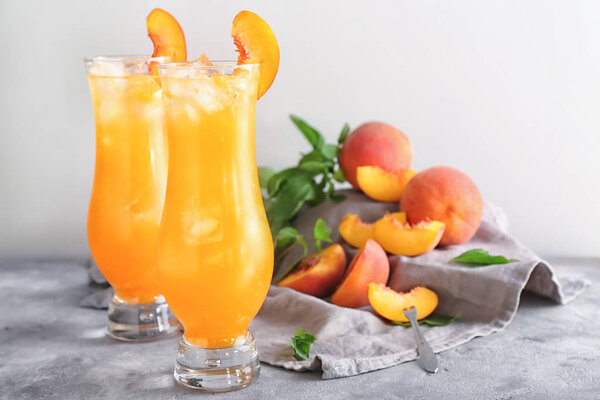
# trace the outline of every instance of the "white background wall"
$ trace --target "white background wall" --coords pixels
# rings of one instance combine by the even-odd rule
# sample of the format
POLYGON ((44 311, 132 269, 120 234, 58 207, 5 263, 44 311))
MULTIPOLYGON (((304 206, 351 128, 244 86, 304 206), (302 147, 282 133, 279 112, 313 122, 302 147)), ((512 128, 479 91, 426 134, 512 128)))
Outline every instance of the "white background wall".
POLYGON ((475 180, 486 199, 503 207, 510 217, 512 233, 541 254, 600 255, 600 2, 592 0, 448 1, 336 1, 314 0, 290 1, 51 1, 0 0, 0 258, 53 256, 76 257, 88 255, 85 220, 93 173, 94 147, 93 117, 82 57, 89 55, 124 54, 150 54, 153 46, 146 36, 145 17, 156 5, 167 9, 180 21, 188 40, 188 54, 193 58, 205 51, 211 58, 235 58, 229 27, 237 11, 249 8, 265 18, 274 30, 281 46, 281 70, 270 92, 260 101, 257 118, 258 163, 278 167, 289 165, 306 146, 287 118, 289 112, 302 116, 333 140, 345 121, 354 126, 368 120, 382 120, 403 129, 413 142, 416 170, 445 163, 464 170, 475 180))

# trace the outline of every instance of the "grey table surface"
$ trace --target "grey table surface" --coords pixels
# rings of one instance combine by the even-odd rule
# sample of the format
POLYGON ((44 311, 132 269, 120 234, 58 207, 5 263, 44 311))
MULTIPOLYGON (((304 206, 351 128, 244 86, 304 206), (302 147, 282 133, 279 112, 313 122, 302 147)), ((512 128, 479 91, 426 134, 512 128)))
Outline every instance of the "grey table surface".
MULTIPOLYGON (((514 321, 503 331, 481 338, 440 354, 441 368, 436 375, 427 374, 413 362, 353 377, 333 380, 322 380, 317 372, 296 373, 262 364, 261 377, 251 386, 240 391, 214 395, 226 399, 326 399, 370 398, 387 399, 406 398, 507 399, 520 398, 531 399, 600 399, 600 295, 597 288, 600 283, 600 259, 563 258, 550 260, 560 273, 587 278, 593 283, 582 295, 566 306, 559 306, 545 299, 525 293, 514 321)), ((212 394, 194 392, 178 387, 171 378, 178 338, 138 344, 117 342, 104 336, 106 311, 81 308, 77 304, 90 290, 82 263, 71 261, 15 261, 0 263, 0 399, 182 399, 203 398, 212 394)))

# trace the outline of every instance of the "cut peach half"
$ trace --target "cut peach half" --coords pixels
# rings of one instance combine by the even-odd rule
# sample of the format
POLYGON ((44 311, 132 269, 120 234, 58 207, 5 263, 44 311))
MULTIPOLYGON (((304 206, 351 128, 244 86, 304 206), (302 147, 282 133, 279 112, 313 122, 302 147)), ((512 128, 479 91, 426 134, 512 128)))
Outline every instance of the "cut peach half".
POLYGON ((402 170, 395 172, 389 172, 377 166, 362 166, 357 168, 357 179, 360 189, 369 197, 375 200, 383 202, 394 202, 400 200, 405 187, 412 177, 416 176, 416 171, 409 169, 402 170))
POLYGON ((231 34, 238 53, 238 64, 260 64, 260 78, 258 88, 258 99, 269 89, 277 74, 279 63, 280 55, 278 43, 272 30, 266 22, 259 16, 249 11, 241 11, 236 16, 233 22, 231 34))
POLYGON ((425 221, 412 226, 407 223, 403 223, 392 215, 387 214, 374 224, 374 230, 375 240, 388 252, 396 255, 415 256, 428 252, 437 246, 443 234, 445 227, 444 223, 437 221, 425 221))
POLYGON ((354 257, 347 269, 342 281, 333 294, 331 300, 333 304, 344 307, 356 308, 368 305, 368 285, 372 282, 386 284, 389 277, 390 270, 389 261, 385 252, 378 243, 372 240, 367 240, 354 257))
POLYGON ((418 286, 407 292, 397 292, 392 289, 381 284, 371 283, 368 288, 368 294, 369 302, 375 311, 383 317, 392 321, 405 322, 409 322, 404 314, 404 310, 416 307, 417 311, 417 319, 420 320, 428 316, 434 311, 438 304, 438 296, 434 291, 422 286, 418 286))
POLYGON ((302 259, 290 274, 280 281, 277 286, 290 288, 306 294, 318 297, 327 297, 332 293, 342 278, 346 267, 346 257, 342 246, 337 243, 326 248, 321 251, 310 255, 302 259))
MULTIPOLYGON (((374 224, 363 222, 357 214, 348 214, 343 216, 340 222, 339 230, 340 234, 345 241, 351 245, 358 248, 362 247, 369 239, 375 240, 374 231, 374 224)), ((397 212, 395 213, 389 214, 403 224, 407 221, 405 212, 397 212)))
MULTIPOLYGON (((159 8, 156 8, 150 12, 146 20, 148 34, 154 46, 153 57, 171 57, 170 61, 177 62, 184 62, 187 58, 186 46, 184 33, 176 19, 168 12, 159 8)), ((156 64, 154 62, 151 66, 151 73, 158 73, 156 64)))

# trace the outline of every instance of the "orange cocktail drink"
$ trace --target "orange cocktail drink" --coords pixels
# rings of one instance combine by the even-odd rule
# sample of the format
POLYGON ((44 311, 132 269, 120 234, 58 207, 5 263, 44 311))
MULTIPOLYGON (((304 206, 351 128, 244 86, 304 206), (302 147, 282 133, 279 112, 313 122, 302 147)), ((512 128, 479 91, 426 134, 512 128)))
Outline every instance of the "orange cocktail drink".
POLYGON ((164 127, 164 111, 159 76, 148 74, 151 62, 164 61, 164 58, 153 59, 146 57, 93 57, 85 60, 87 67, 96 125, 96 157, 94 181, 89 209, 87 230, 90 247, 95 261, 115 291, 115 297, 109 307, 109 335, 128 340, 147 339, 169 333, 175 329, 160 290, 157 278, 156 261, 156 243, 163 205, 167 174, 167 142, 164 127))
POLYGON ((255 155, 255 115, 259 74, 257 64, 219 63, 211 67, 198 64, 170 63, 159 66, 163 88, 169 144, 169 162, 167 192, 158 243, 158 271, 163 293, 174 313, 184 326, 184 336, 176 370, 176 379, 189 386, 198 387, 185 374, 196 367, 181 354, 198 349, 206 350, 195 356, 219 361, 219 367, 246 365, 241 374, 254 374, 258 364, 254 342, 247 328, 265 300, 273 272, 273 243, 260 192, 255 155), (244 362, 232 361, 218 351, 233 347, 241 349, 238 354, 248 353, 244 362))

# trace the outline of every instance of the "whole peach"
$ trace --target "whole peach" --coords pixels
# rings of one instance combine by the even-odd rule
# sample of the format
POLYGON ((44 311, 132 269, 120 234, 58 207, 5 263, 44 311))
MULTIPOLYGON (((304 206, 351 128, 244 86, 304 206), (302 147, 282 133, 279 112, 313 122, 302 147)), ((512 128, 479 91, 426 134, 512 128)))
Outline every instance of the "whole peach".
POLYGON ((420 172, 410 180, 404 190, 400 204, 401 210, 405 213, 410 224, 415 224, 425 220, 437 220, 445 223, 445 230, 439 244, 444 245, 459 244, 470 240, 480 226, 483 212, 483 203, 481 195, 476 185, 467 175, 455 168, 444 166, 436 166, 420 172))
POLYGON ((355 188, 359 188, 356 176, 356 169, 360 166, 377 166, 389 172, 394 172, 410 168, 412 160, 412 148, 409 139, 402 131, 388 124, 380 122, 369 122, 360 126, 350 133, 343 143, 339 156, 339 162, 345 177, 355 188))

